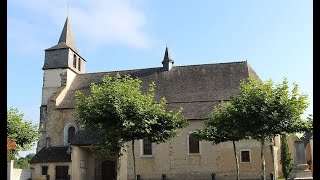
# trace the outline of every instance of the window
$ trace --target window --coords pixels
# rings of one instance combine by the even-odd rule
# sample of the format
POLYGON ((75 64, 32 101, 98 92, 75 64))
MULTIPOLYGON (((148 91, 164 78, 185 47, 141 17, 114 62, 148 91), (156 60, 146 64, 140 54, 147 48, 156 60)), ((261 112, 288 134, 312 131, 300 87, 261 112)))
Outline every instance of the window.
POLYGON ((78 70, 81 71, 81 60, 82 59, 78 58, 78 70))
POLYGON ((76 54, 74 54, 73 57, 73 67, 76 68, 76 54))
POLYGON ((190 135, 189 133, 188 140, 189 154, 199 154, 200 152, 200 143, 198 139, 198 137, 197 139, 193 133, 191 133, 190 135))
POLYGON ((151 142, 147 140, 143 140, 143 155, 152 155, 152 143, 151 142))
POLYGON ((241 162, 250 162, 250 150, 240 150, 241 162))
POLYGON ((153 143, 151 141, 145 140, 140 140, 140 156, 143 157, 153 157, 153 143))
POLYGON ((42 175, 47 175, 48 173, 48 166, 42 166, 42 175))
POLYGON ((67 143, 71 143, 74 138, 75 132, 75 128, 76 127, 73 126, 69 127, 68 132, 68 136, 67 143))

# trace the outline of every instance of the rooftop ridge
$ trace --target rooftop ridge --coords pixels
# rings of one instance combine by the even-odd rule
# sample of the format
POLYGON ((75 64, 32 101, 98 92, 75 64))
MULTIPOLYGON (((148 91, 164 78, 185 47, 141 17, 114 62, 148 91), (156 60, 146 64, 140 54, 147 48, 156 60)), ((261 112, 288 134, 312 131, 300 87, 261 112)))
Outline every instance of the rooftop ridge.
POLYGON ((198 64, 185 65, 175 66, 176 67, 184 67, 195 66, 210 65, 226 64, 243 63, 247 61, 233 61, 231 62, 226 62, 216 63, 212 63, 198 64))
MULTIPOLYGON (((78 75, 82 75, 91 74, 108 73, 122 72, 126 71, 128 72, 142 70, 159 69, 163 67, 153 67, 151 68, 145 68, 133 69, 121 70, 107 71, 93 72, 81 74, 78 75)), ((198 64, 187 65, 175 66, 175 68, 180 67, 186 67, 195 66, 210 65, 227 64, 243 63, 247 62, 244 60, 242 61, 236 61, 230 62, 214 63, 198 64)))

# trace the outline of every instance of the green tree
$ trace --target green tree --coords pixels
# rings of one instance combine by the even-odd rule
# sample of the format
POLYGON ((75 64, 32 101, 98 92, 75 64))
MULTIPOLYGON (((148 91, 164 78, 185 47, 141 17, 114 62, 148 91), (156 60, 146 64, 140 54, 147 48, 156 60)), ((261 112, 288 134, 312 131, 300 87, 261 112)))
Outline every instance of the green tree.
POLYGON ((36 155, 33 153, 31 153, 29 154, 24 157, 21 157, 17 160, 16 158, 12 159, 15 160, 14 163, 14 168, 23 169, 29 169, 30 167, 30 163, 31 159, 36 155))
POLYGON ((18 158, 20 159, 14 161, 14 168, 21 169, 29 169, 30 167, 30 165, 27 159, 23 157, 18 158))
POLYGON ((15 108, 11 108, 7 109, 7 137, 11 139, 16 143, 16 147, 10 152, 9 153, 15 154, 19 151, 24 150, 22 151, 29 150, 33 144, 37 141, 40 136, 37 125, 32 124, 32 122, 26 121, 23 119, 24 117, 23 113, 21 113, 15 108))
POLYGON ((282 165, 282 170, 284 178, 287 180, 289 179, 291 171, 293 170, 291 162, 292 158, 291 157, 291 152, 290 154, 289 149, 287 141, 287 137, 284 133, 281 137, 281 159, 280 161, 282 165))
POLYGON ((182 109, 176 113, 166 110, 166 101, 163 97, 159 102, 154 101, 155 89, 155 83, 150 84, 149 89, 145 94, 141 90, 141 80, 127 76, 121 77, 118 73, 114 78, 108 75, 104 76, 102 84, 91 84, 91 94, 88 96, 79 91, 76 94, 77 103, 76 108, 77 114, 79 118, 79 123, 83 125, 85 129, 99 131, 101 136, 98 143, 93 145, 93 149, 97 154, 114 156, 117 157, 117 178, 119 178, 119 174, 121 151, 127 142, 131 142, 134 162, 134 175, 136 179, 134 144, 134 140, 145 139, 157 143, 162 143, 177 135, 179 129, 187 126, 187 121, 181 117, 181 113, 182 109))
POLYGON ((237 114, 230 102, 223 102, 215 107, 209 119, 205 123, 204 127, 197 131, 197 135, 200 140, 212 141, 213 144, 218 144, 223 142, 232 141, 233 145, 234 154, 236 165, 236 169, 237 175, 236 179, 238 180, 240 179, 239 162, 237 154, 235 142, 246 138, 246 135, 237 120, 237 114))
POLYGON ((237 124, 239 123, 243 129, 241 130, 251 137, 251 138, 259 140, 261 144, 262 174, 262 179, 266 180, 264 149, 266 140, 273 138, 277 135, 282 135, 287 133, 291 133, 307 131, 312 129, 312 119, 303 120, 301 116, 305 111, 308 106, 307 97, 306 95, 298 93, 298 85, 294 83, 291 92, 289 89, 288 82, 285 77, 281 84, 274 85, 271 80, 263 82, 253 78, 250 78, 240 83, 239 95, 231 98, 230 102, 237 114, 237 124))
POLYGON ((7 155, 7 160, 15 160, 13 161, 17 160, 16 155, 17 154, 11 153, 8 152, 7 155))

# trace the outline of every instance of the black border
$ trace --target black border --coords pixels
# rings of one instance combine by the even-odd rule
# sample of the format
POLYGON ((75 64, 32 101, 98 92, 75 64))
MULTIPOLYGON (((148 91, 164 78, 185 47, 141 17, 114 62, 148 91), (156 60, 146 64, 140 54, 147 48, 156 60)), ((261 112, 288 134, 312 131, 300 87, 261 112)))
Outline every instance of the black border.
POLYGON ((313 62, 314 62, 313 66, 314 80, 316 80, 313 87, 313 100, 314 104, 313 117, 314 121, 313 140, 313 179, 320 179, 320 172, 319 170, 320 164, 319 160, 320 156, 319 151, 320 153, 319 142, 319 132, 318 130, 320 125, 319 122, 320 117, 319 110, 319 102, 320 98, 319 91, 320 93, 319 82, 319 76, 320 78, 318 66, 319 68, 319 49, 320 39, 319 35, 320 27, 319 29, 320 23, 319 2, 320 1, 314 0, 313 3, 313 62))
POLYGON ((1 29, 1 42, 2 44, 1 49, 3 58, 1 58, 0 63, 0 68, 2 83, 6 86, 1 88, 1 109, 1 118, 0 131, 4 133, 0 133, 1 139, 0 145, 1 147, 1 155, 0 153, 1 161, 1 168, 2 166, 4 171, 5 167, 7 167, 7 157, 6 159, 7 154, 6 147, 4 147, 7 143, 6 136, 7 138, 6 131, 7 124, 6 122, 7 116, 6 118, 7 110, 6 112, 7 102, 7 7, 7 1, 3 1, 1 7, 1 20, 2 24, 1 29))

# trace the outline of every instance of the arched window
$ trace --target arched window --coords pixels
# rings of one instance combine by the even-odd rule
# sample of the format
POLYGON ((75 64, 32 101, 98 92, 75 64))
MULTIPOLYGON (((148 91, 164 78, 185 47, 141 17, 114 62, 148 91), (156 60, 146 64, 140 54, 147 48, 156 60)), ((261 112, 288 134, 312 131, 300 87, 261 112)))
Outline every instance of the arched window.
POLYGON ((189 133, 188 138, 188 154, 200 154, 200 142, 198 138, 192 133, 189 133))
POLYGON ((75 137, 76 132, 77 134, 78 128, 76 125, 77 124, 72 123, 68 123, 64 128, 64 135, 63 140, 65 147, 66 145, 70 145, 70 144, 75 137))
POLYGON ((72 126, 68 128, 68 134, 67 143, 71 143, 74 138, 75 134, 75 128, 76 127, 72 126))
POLYGON ((76 54, 74 54, 73 57, 73 67, 76 68, 77 58, 76 59, 76 54))

